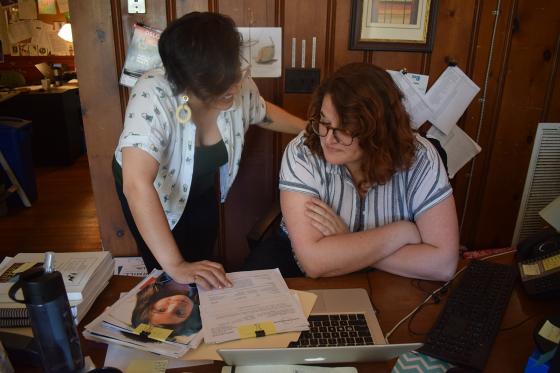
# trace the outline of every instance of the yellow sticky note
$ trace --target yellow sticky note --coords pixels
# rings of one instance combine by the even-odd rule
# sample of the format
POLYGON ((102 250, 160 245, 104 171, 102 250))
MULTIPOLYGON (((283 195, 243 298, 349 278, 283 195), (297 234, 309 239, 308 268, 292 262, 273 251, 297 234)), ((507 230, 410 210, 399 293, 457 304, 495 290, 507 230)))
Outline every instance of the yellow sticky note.
POLYGON ((161 373, 165 372, 168 364, 168 360, 132 360, 125 370, 125 373, 161 373))
POLYGON ((560 328, 551 323, 547 320, 543 325, 540 330, 539 333, 540 336, 556 344, 560 343, 560 328))
POLYGON ((20 266, 13 271, 14 274, 23 272, 33 267, 36 263, 34 262, 30 262, 28 263, 21 263, 20 266))
POLYGON ((546 271, 554 269, 560 267, 560 254, 553 256, 543 260, 543 267, 545 270, 546 271))
POLYGON ((142 323, 136 327, 133 331, 133 333, 139 335, 143 333, 147 333, 147 336, 152 339, 160 341, 165 341, 173 331, 170 329, 161 328, 142 323))
POLYGON ((276 334, 276 327, 272 321, 263 322, 259 323, 238 326, 238 332, 241 339, 258 337, 268 335, 276 334))
POLYGON ((538 275, 541 273, 538 264, 523 264, 522 267, 523 273, 528 276, 533 276, 538 275))

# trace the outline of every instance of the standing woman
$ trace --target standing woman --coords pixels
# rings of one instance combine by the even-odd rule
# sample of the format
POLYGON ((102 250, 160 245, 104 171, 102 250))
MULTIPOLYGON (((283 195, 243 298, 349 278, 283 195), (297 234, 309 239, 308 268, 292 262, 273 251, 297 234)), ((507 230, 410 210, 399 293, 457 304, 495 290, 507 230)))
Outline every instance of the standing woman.
POLYGON ((132 90, 126 113, 124 126, 115 154, 113 169, 117 190, 127 222, 148 270, 160 267, 179 283, 196 283, 206 288, 218 288, 230 286, 222 265, 211 260, 218 227, 218 209, 214 189, 215 174, 220 174, 221 202, 225 199, 238 171, 245 134, 251 124, 259 123, 264 128, 285 132, 296 133, 305 126, 304 121, 265 101, 247 71, 242 71, 240 57, 242 40, 231 18, 215 13, 192 12, 174 21, 162 32, 158 47, 164 67, 144 74, 132 90))

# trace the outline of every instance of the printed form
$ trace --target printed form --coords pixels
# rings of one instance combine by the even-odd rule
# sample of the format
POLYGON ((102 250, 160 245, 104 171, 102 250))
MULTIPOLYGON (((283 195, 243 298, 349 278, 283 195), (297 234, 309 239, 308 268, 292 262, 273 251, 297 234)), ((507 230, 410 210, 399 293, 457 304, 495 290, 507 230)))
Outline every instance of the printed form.
POLYGON ((257 337, 286 332, 308 330, 308 322, 298 298, 288 288, 278 269, 250 271, 228 273, 227 277, 233 283, 233 287, 229 288, 209 290, 199 289, 199 296, 204 338, 206 343, 217 343, 246 338, 257 337))
POLYGON ((449 66, 443 73, 434 84, 427 93, 424 98, 432 111, 432 116, 429 118, 430 122, 446 135, 449 135, 451 131, 470 103, 480 89, 461 69, 455 66, 449 66))
POLYGON ((418 74, 404 74, 400 71, 387 70, 400 90, 401 90, 405 97, 403 103, 410 116, 412 129, 417 129, 431 117, 432 112, 429 106, 424 99, 424 94, 427 84, 427 76, 418 74), (407 75, 413 75, 416 77, 421 77, 419 84, 415 84, 407 75))

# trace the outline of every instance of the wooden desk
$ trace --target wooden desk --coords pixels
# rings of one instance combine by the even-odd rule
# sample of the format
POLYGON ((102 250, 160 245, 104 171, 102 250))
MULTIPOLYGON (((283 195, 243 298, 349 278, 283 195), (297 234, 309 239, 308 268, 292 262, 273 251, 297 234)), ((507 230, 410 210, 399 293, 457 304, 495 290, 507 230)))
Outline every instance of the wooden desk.
MULTIPOLYGON (((496 337, 490 357, 484 372, 523 372, 528 359, 534 349, 533 332, 540 320, 556 315, 560 315, 560 302, 556 300, 537 300, 528 297, 524 291, 520 282, 517 281, 501 325, 501 330, 496 337)), ((426 293, 414 285, 417 281, 377 271, 370 273, 368 277, 371 287, 371 299, 380 312, 378 316, 382 330, 386 333, 418 304, 425 299, 426 293)), ((408 328, 409 323, 405 322, 394 332, 389 341, 393 343, 412 342, 422 342, 442 308, 447 298, 446 293, 439 304, 425 306, 414 318, 410 325, 411 332, 408 328)), ((513 262, 513 254, 511 254, 489 260, 506 264, 513 262)), ((423 289, 432 291, 438 287, 439 283, 422 281, 420 285, 423 289)), ((452 285, 449 291, 452 291, 460 279, 460 274, 452 285)), ((468 261, 461 261, 460 267, 466 265, 468 261)))
MULTIPOLYGON (((386 333, 401 319, 425 298, 427 292, 439 287, 439 283, 426 281, 421 281, 419 287, 416 280, 392 275, 379 271, 315 280, 302 278, 286 279, 290 288, 305 290, 321 288, 363 288, 369 291, 374 306, 378 311, 378 316, 382 330, 386 333)), ((522 372, 534 347, 532 333, 540 319, 560 314, 560 301, 538 301, 527 298, 519 282, 515 287, 502 323, 502 329, 513 328, 498 332, 485 372, 522 372)), ((428 305, 416 315, 410 325, 412 332, 407 328, 407 321, 397 329, 390 338, 390 342, 396 343, 422 341, 444 305, 447 295, 443 295, 441 303, 434 305, 428 305)), ((121 292, 131 289, 140 279, 137 278, 114 276, 109 286, 101 295, 79 328, 80 334, 85 325, 116 300, 121 292)), ((104 361, 107 345, 82 339, 82 346, 85 354, 92 358, 97 367, 101 367, 104 361)), ((355 364, 359 372, 390 372, 396 361, 355 364)), ((180 369, 175 371, 204 372, 220 372, 223 363, 215 362, 214 364, 180 369)), ((504 263, 512 262, 512 255, 493 260, 504 263)), ((351 364, 340 364, 345 367, 351 364)))

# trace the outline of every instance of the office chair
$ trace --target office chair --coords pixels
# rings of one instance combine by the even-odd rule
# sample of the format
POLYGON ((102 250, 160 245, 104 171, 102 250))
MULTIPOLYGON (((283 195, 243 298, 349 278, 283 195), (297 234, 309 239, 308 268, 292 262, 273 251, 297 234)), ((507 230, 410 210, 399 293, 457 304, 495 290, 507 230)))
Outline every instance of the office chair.
MULTIPOLYGON (((279 200, 275 200, 273 204, 264 216, 257 221, 246 236, 246 240, 251 251, 258 246, 258 244, 278 230, 282 217, 280 204, 279 200)), ((445 150, 437 139, 428 137, 424 135, 421 135, 431 142, 433 146, 434 146, 443 162, 446 172, 448 172, 447 159, 447 154, 445 150)))
POLYGON ((26 86, 26 80, 23 74, 17 71, 13 70, 2 70, 0 73, 0 87, 3 87, 11 89, 22 86, 26 86))

